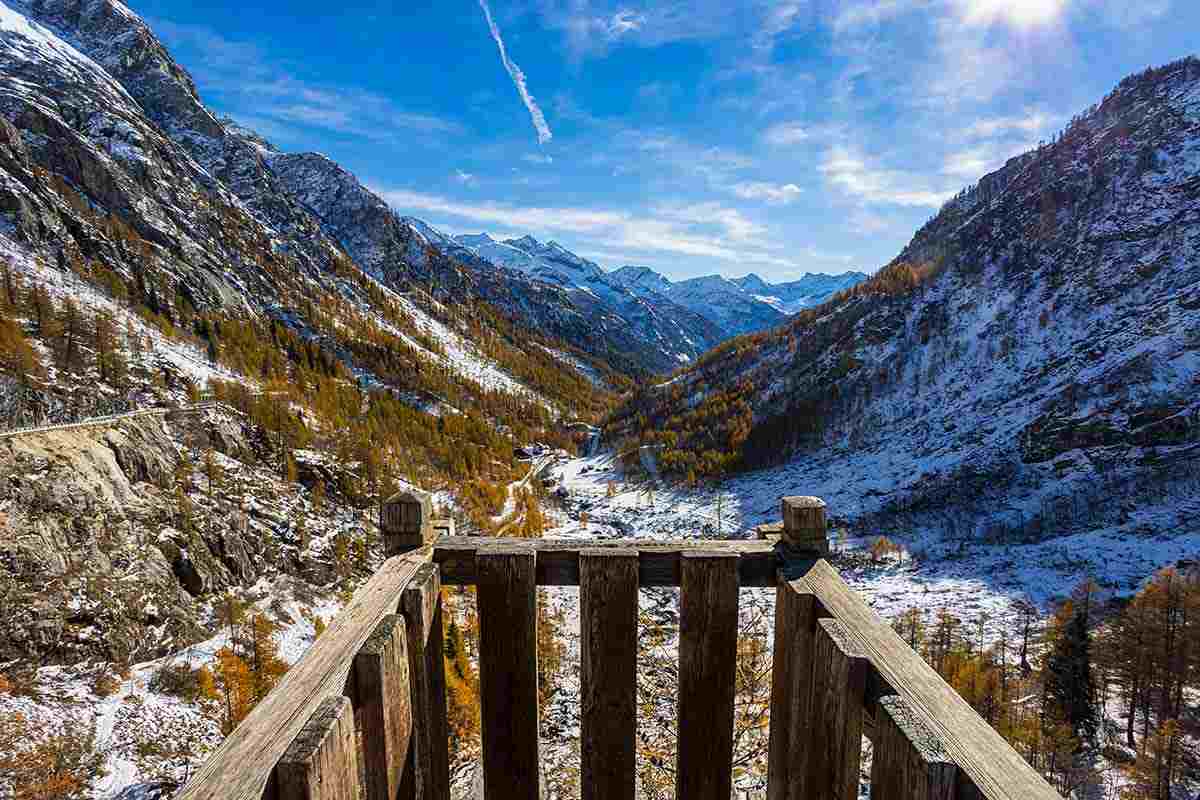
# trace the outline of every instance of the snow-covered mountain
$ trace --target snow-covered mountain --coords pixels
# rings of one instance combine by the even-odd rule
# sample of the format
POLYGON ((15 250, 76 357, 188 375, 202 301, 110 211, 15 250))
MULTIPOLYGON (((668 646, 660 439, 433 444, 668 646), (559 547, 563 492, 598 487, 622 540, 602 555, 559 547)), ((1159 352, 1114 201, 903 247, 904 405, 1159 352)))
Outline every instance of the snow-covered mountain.
POLYGON ((611 281, 647 298, 666 298, 710 318, 730 336, 767 329, 783 323, 790 316, 804 309, 825 302, 837 293, 867 279, 864 273, 851 272, 840 275, 808 274, 798 281, 771 285, 755 274, 732 279, 716 275, 706 276, 674 282, 650 268, 643 266, 624 266, 609 275, 611 281))
POLYGON ((826 302, 839 292, 866 280, 869 276, 860 272, 849 272, 836 275, 816 273, 807 273, 799 280, 774 284, 768 283, 753 273, 741 278, 735 278, 732 282, 745 292, 785 314, 791 315, 810 307, 826 302))
POLYGON ((565 288, 589 289, 606 282, 606 274, 600 266, 571 252, 556 242, 543 243, 528 235, 520 238, 497 241, 484 233, 476 235, 464 235, 456 237, 457 241, 491 262, 565 288))
MULTIPOLYGON (((0 114, 16 127, 33 163, 61 176, 85 203, 117 216, 141 236, 171 254, 163 274, 200 307, 263 307, 277 303, 283 283, 312 281, 327 285, 346 259, 373 278, 393 288, 435 288, 442 299, 456 303, 487 302, 519 323, 632 371, 671 369, 720 341, 722 332, 703 318, 674 307, 650 309, 637 298, 621 296, 621 308, 556 281, 499 266, 417 219, 401 217, 350 173, 320 154, 285 154, 248 128, 213 114, 201 100, 192 79, 138 16, 116 0, 6 0, 0 4, 0 114)), ((9 185, 10 206, 37 215, 27 194, 39 192, 37 176, 9 185)), ((569 268, 575 259, 560 248, 537 246, 569 268)), ((70 205, 71 198, 59 196, 58 206, 70 205)), ((36 244, 52 241, 42 232, 36 244)))
POLYGON ((1192 58, 1128 78, 1100 103, 1076 118, 1055 141, 1011 160, 948 203, 889 265, 836 301, 805 312, 763 338, 714 352, 668 383, 646 389, 628 404, 612 428, 648 441, 667 442, 660 461, 679 473, 750 469, 787 461, 797 490, 854 492, 853 507, 845 510, 865 526, 879 520, 943 532, 952 537, 1015 541, 1114 526, 1130 536, 1173 535, 1199 530, 1200 506, 1195 502, 1200 444, 1200 59, 1192 58))

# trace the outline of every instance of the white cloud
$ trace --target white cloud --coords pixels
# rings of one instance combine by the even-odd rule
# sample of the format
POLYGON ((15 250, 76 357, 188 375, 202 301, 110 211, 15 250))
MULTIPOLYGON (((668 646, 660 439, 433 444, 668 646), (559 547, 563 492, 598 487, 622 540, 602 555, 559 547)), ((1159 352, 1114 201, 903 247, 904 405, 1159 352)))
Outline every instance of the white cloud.
POLYGON ((720 227, 729 239, 743 241, 764 236, 768 232, 765 227, 747 218, 739 211, 711 201, 680 206, 659 206, 655 212, 669 220, 691 226, 704 225, 720 227))
POLYGON ((870 204, 880 204, 910 207, 927 207, 938 208, 953 195, 954 191, 941 187, 930 186, 923 175, 884 168, 871 163, 853 147, 839 145, 831 147, 819 169, 829 182, 849 196, 870 204))
MULTIPOLYGON (((663 205, 644 213, 598 209, 549 207, 523 207, 490 203, 467 203, 405 190, 379 192, 399 212, 446 216, 514 231, 520 230, 571 239, 579 250, 605 249, 633 254, 661 254, 711 259, 738 263, 795 268, 796 263, 772 251, 765 227, 747 218, 740 212, 713 202, 684 205, 663 205)), ((450 224, 442 227, 453 229, 460 226, 450 224)))
MULTIPOLYGON (((1054 23, 1063 16, 1072 0, 866 0, 868 1, 843 4, 832 18, 832 27, 839 33, 863 27, 881 24, 915 11, 927 13, 931 10, 948 9, 960 23, 973 26, 984 26, 1001 23, 1020 29, 1029 29, 1054 23)), ((1108 0, 1133 3, 1137 0, 1108 0)), ((1148 0, 1153 3, 1167 0, 1148 0)))
POLYGON ((542 111, 527 88, 526 76, 517 64, 510 59, 499 30, 492 16, 490 8, 485 0, 479 0, 479 4, 484 13, 491 35, 497 46, 503 64, 529 113, 540 144, 545 144, 554 137, 542 111))
POLYGON ((734 194, 743 199, 750 200, 762 200, 771 204, 782 205, 790 204, 802 193, 802 189, 794 183, 782 184, 775 184, 767 182, 744 182, 733 185, 731 189, 734 194))
POLYGON ((832 25, 836 32, 844 32, 855 28, 878 24, 929 4, 929 0, 867 0, 867 2, 849 3, 843 4, 833 18, 832 25))
POLYGON ((774 47, 775 41, 780 35, 788 31, 796 22, 805 3, 788 0, 784 2, 777 0, 768 5, 760 30, 753 40, 753 45, 756 49, 768 51, 774 47))
POLYGON ((1057 21, 1067 9, 1070 0, 954 0, 962 21, 969 25, 990 25, 996 23, 1003 23, 1019 29, 1028 29, 1047 25, 1057 21))
POLYGON ((808 139, 810 134, 806 127, 798 122, 785 122, 770 126, 763 134, 763 139, 767 144, 778 147, 785 147, 795 145, 808 139))
POLYGON ((968 137, 989 138, 1006 133, 1015 132, 1021 134, 1030 135, 1042 132, 1059 122, 1059 118, 1044 112, 1032 110, 1022 115, 984 118, 975 121, 964 130, 964 134, 968 137))
POLYGON ((521 156, 521 160, 533 164, 548 165, 553 163, 554 159, 550 155, 541 153, 528 153, 521 156))
POLYGON ((646 16, 629 10, 620 10, 608 21, 607 28, 608 35, 614 39, 625 34, 640 30, 646 24, 646 16))
POLYGON ((453 177, 455 181, 465 186, 476 187, 479 183, 476 175, 464 171, 460 169, 456 169, 453 177))

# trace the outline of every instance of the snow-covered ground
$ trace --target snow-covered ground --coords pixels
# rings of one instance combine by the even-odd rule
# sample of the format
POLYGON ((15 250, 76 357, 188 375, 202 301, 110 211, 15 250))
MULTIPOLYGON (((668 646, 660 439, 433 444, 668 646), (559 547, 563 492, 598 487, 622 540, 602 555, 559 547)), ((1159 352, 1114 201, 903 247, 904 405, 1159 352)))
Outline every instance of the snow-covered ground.
MULTIPOLYGON (((960 544, 941 541, 940 534, 914 529, 903 536, 887 531, 908 550, 903 559, 874 564, 862 556, 872 537, 843 538, 834 532, 835 563, 844 578, 885 619, 893 619, 915 606, 928 626, 942 610, 959 619, 969 631, 979 629, 986 643, 996 642, 1007 629, 1011 641, 1020 621, 1014 603, 1028 600, 1044 610, 1089 577, 1113 593, 1130 594, 1158 568, 1200 554, 1200 531, 1160 527, 1155 535, 1132 535, 1131 530, 1154 530, 1146 521, 1170 519, 1167 510, 1145 509, 1129 526, 1074 533, 1027 545, 960 544)), ((628 476, 610 451, 560 462, 546 473, 563 504, 556 527, 546 533, 549 538, 746 538, 753 526, 780 518, 779 498, 797 493, 825 496, 835 519, 848 505, 847 489, 838 487, 835 477, 794 464, 729 480, 718 488, 670 486, 628 476)), ((549 608, 564 619, 561 630, 567 645, 562 689, 543 714, 543 756, 552 769, 568 770, 578 763, 579 618, 577 588, 552 588, 544 591, 549 608)), ((675 590, 642 591, 643 642, 647 619, 668 628, 671 637, 652 652, 640 653, 639 679, 646 683, 648 667, 672 655, 678 596, 675 590)), ((762 622, 769 644, 775 594, 768 590, 746 590, 741 597, 743 625, 756 618, 762 622)), ((653 706, 653 725, 666 737, 673 737, 673 707, 664 700, 653 706)), ((737 778, 736 788, 748 797, 762 796, 762 776, 751 770, 737 778)))

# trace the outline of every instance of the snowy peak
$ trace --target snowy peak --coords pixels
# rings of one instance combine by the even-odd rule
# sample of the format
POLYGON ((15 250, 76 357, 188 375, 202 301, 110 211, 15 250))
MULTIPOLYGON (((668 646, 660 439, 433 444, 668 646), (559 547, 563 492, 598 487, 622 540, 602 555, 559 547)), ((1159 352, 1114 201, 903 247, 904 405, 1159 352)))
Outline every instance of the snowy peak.
POLYGON ((613 282, 626 287, 638 293, 653 292, 664 294, 669 291, 672 285, 671 281, 649 267, 628 265, 622 267, 610 274, 610 278, 613 282))
POLYGON ((788 316, 826 301, 838 292, 866 279, 866 275, 856 272, 839 275, 809 274, 797 282, 770 284, 754 273, 733 280, 716 274, 674 282, 647 266, 625 266, 610 274, 610 280, 644 297, 666 297, 714 320, 731 335, 766 329, 784 322, 788 316))
POLYGON ((766 283, 763 279, 754 273, 751 273, 741 278, 737 278, 732 280, 739 288, 753 295, 767 295, 772 294, 770 285, 766 283))
POLYGON ((486 234, 462 235, 454 238, 456 243, 471 250, 482 259, 568 290, 592 290, 596 284, 606 282, 606 274, 598 265, 575 254, 554 241, 543 244, 530 235, 498 242, 486 234))

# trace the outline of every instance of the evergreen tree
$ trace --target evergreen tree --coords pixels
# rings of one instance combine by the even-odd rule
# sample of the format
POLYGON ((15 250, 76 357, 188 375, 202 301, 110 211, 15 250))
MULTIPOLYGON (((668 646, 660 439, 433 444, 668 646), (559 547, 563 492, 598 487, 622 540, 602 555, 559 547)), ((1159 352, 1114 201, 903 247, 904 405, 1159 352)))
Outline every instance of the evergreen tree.
POLYGON ((1045 664, 1044 693, 1044 709, 1053 720, 1067 724, 1081 744, 1095 744, 1097 729, 1097 716, 1093 700, 1095 696, 1090 637, 1088 629, 1090 599, 1074 606, 1066 624, 1057 638, 1045 664))

